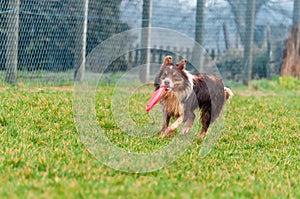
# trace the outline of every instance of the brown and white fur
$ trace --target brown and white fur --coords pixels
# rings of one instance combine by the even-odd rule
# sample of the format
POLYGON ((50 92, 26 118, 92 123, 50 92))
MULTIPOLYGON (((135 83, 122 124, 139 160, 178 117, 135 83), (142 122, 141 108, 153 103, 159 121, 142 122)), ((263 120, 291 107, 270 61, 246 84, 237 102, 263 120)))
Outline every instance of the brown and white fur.
POLYGON ((229 88, 224 87, 222 81, 215 75, 206 73, 194 75, 186 70, 186 59, 176 64, 171 63, 172 56, 166 56, 164 61, 157 76, 156 76, 154 84, 157 90, 161 86, 166 86, 168 91, 163 97, 160 102, 162 107, 163 115, 163 124, 161 130, 161 137, 170 137, 174 135, 176 129, 181 125, 185 123, 185 127, 181 131, 181 135, 188 133, 194 121, 195 117, 194 110, 199 108, 201 111, 201 117, 202 129, 198 136, 199 137, 204 137, 211 123, 214 122, 219 115, 226 100, 227 100, 234 95, 229 88), (171 118, 175 118, 175 122, 170 125, 169 124, 171 118))

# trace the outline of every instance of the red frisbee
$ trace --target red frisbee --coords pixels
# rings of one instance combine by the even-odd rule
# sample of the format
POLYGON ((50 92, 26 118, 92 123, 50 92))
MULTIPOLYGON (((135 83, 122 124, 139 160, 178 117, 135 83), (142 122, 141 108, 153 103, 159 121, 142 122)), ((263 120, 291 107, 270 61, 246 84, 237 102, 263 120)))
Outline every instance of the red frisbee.
POLYGON ((165 86, 161 86, 160 88, 155 91, 147 103, 146 107, 146 111, 149 112, 158 102, 163 96, 166 93, 167 89, 165 86))

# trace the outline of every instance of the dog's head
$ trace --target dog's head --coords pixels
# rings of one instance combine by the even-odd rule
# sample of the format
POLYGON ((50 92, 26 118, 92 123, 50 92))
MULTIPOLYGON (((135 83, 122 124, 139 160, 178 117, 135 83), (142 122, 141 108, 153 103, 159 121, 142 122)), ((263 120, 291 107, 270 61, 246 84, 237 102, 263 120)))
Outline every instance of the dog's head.
POLYGON ((156 88, 161 87, 159 86, 164 86, 166 87, 168 91, 179 92, 184 90, 188 87, 190 87, 191 82, 190 78, 186 72, 185 73, 186 64, 186 60, 183 60, 178 63, 174 65, 175 64, 162 65, 160 71, 155 80, 155 84, 156 88))

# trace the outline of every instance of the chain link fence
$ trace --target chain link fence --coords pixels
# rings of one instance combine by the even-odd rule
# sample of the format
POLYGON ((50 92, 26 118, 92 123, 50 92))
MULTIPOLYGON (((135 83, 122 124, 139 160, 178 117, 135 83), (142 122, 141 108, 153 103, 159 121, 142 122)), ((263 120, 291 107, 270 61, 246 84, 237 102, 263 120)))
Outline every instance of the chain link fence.
MULTIPOLYGON (((240 82, 249 62, 245 56, 245 49, 252 49, 251 78, 265 78, 280 73, 280 68, 285 48, 285 44, 292 26, 299 17, 299 0, 255 0, 254 9, 249 9, 249 1, 223 0, 174 0, 170 3, 166 0, 119 0, 115 1, 107 0, 11 0, 9 1, 1 1, 0 20, 0 82, 6 82, 14 84, 18 82, 43 83, 51 82, 56 83, 72 82, 77 76, 85 56, 104 40, 118 33, 131 29, 145 27, 145 22, 151 27, 160 27, 175 30, 186 35, 192 39, 196 39, 198 34, 204 33, 199 41, 210 55, 217 65, 224 78, 240 82), (251 12, 254 16, 253 27, 249 28, 251 24, 251 12), (249 31, 253 31, 249 42, 247 36, 249 31), (200 27, 200 33, 196 30, 200 27)), ((151 49, 151 56, 150 61, 160 63, 163 56, 171 52, 176 52, 188 58, 193 46, 187 46, 179 41, 175 40, 171 42, 156 44, 157 48, 151 49)), ((121 57, 117 60, 113 61, 106 72, 113 72, 123 70, 127 70, 140 64, 143 54, 137 46, 137 50, 121 57)), ((124 45, 138 45, 140 38, 131 38, 124 45)), ((163 35, 155 35, 152 37, 163 37, 163 35)))

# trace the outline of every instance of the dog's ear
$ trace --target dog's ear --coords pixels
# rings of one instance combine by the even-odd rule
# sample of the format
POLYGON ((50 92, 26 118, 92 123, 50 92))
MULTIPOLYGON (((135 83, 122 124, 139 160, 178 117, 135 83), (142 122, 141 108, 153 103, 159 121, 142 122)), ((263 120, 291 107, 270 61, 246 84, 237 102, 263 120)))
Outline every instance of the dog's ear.
POLYGON ((162 65, 163 66, 173 65, 172 62, 172 56, 168 56, 170 55, 166 56, 165 55, 164 61, 162 65))
POLYGON ((186 62, 188 61, 184 59, 182 60, 176 64, 176 68, 180 70, 185 70, 186 68, 186 62))

